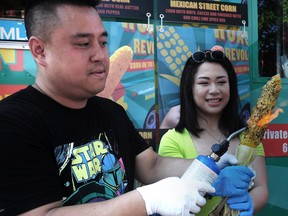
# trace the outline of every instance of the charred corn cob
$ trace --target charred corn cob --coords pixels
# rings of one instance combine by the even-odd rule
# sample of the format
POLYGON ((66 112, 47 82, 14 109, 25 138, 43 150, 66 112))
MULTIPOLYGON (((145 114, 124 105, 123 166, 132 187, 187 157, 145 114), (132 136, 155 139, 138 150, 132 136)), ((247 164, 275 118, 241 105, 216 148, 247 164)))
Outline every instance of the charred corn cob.
MULTIPOLYGON (((257 154, 257 147, 261 142, 269 121, 262 123, 264 124, 259 124, 260 121, 267 116, 272 114, 274 108, 276 104, 279 94, 281 90, 281 79, 278 73, 270 79, 264 86, 255 106, 254 106, 250 117, 247 122, 248 128, 243 132, 243 136, 239 145, 236 151, 236 156, 240 165, 244 165, 247 166, 251 164, 255 158, 257 154)), ((226 203, 225 208, 225 215, 238 216, 240 212, 235 210, 231 210, 226 203)))
POLYGON ((247 129, 243 132, 243 136, 239 145, 236 152, 236 156, 238 160, 240 165, 248 165, 255 159, 257 152, 256 147, 260 144, 264 134, 267 126, 269 122, 264 122, 263 124, 259 124, 260 120, 261 120, 267 116, 272 114, 272 112, 276 104, 279 94, 281 90, 281 79, 278 73, 270 79, 264 86, 255 106, 253 108, 252 113, 247 122, 247 129))
MULTIPOLYGON (((238 146, 236 152, 236 158, 238 159, 239 165, 243 165, 247 166, 251 164, 255 158, 257 154, 257 147, 261 142, 267 126, 269 122, 268 121, 261 124, 259 124, 260 120, 271 114, 276 104, 279 94, 281 90, 281 79, 278 73, 270 79, 264 86, 255 106, 253 108, 252 113, 247 122, 247 129, 243 133, 241 138, 241 142, 238 146)), ((223 198, 217 206, 210 212, 209 216, 221 215, 224 216, 238 216, 240 212, 239 211, 230 209, 226 202, 227 198, 223 198)))
POLYGON ((269 122, 266 123, 262 125, 259 125, 258 122, 264 117, 268 115, 271 115, 274 108, 281 89, 281 79, 278 73, 277 75, 273 76, 272 79, 267 82, 264 86, 260 96, 258 99, 256 104, 252 111, 252 113, 250 117, 247 122, 248 126, 247 131, 246 129, 243 133, 243 139, 241 142, 242 145, 244 145, 256 148, 261 141, 262 138, 265 132, 267 126, 269 122))

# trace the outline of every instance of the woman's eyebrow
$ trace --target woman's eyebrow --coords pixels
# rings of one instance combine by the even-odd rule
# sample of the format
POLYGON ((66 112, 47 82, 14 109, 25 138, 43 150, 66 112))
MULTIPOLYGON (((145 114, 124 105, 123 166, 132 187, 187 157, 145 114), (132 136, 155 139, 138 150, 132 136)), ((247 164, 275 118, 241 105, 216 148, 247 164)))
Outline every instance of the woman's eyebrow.
MULTIPOLYGON (((206 80, 210 79, 210 77, 202 76, 198 76, 200 77, 196 77, 196 79, 208 79, 206 80)), ((222 76, 217 76, 216 79, 227 78, 229 77, 225 75, 222 76)))

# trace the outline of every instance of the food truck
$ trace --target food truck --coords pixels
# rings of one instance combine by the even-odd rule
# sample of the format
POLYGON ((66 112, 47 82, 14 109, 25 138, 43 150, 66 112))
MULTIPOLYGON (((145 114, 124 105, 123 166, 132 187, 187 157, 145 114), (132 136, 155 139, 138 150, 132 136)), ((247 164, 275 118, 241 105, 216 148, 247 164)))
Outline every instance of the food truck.
MULTIPOLYGON (((261 92, 262 88, 273 75, 280 74, 282 87, 276 106, 283 110, 278 117, 271 121, 267 128, 262 141, 266 156, 269 196, 268 203, 257 215, 271 215, 284 216, 288 215, 288 204, 287 200, 288 190, 288 88, 288 62, 287 19, 284 15, 287 9, 283 6, 287 1, 247 1, 243 0, 209 1, 144 1, 132 0, 130 1, 104 1, 99 5, 98 10, 104 21, 104 25, 109 34, 108 43, 111 64, 115 64, 109 73, 116 76, 116 80, 104 96, 122 105, 143 138, 157 151, 161 136, 167 129, 161 128, 161 122, 171 108, 179 104, 179 88, 181 73, 185 63, 193 51, 209 49, 215 45, 224 47, 226 56, 231 60, 238 77, 238 86, 241 103, 241 118, 247 120, 261 92), (123 59, 118 56, 127 56, 127 61, 123 71, 117 71, 117 63, 123 59)), ((3 11, 0 17, 0 100, 29 85, 34 84, 36 73, 36 65, 29 50, 23 19, 23 13, 16 11, 14 17, 3 11)))

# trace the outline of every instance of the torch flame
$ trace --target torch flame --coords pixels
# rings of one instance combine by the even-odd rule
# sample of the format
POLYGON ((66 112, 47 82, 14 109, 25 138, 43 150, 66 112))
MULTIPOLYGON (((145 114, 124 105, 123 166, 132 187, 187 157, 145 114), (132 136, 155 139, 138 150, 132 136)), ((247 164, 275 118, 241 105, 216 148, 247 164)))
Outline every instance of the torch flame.
POLYGON ((264 116, 259 120, 257 124, 259 127, 264 126, 264 125, 269 123, 274 119, 278 117, 280 111, 281 112, 283 113, 284 112, 283 109, 279 108, 272 114, 268 114, 264 116))

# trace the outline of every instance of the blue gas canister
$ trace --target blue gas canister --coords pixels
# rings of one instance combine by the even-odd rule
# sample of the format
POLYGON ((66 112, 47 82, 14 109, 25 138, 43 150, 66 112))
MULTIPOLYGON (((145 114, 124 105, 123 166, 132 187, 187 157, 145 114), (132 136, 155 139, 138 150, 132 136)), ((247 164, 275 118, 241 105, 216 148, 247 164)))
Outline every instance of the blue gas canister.
POLYGON ((220 170, 217 165, 214 159, 210 156, 199 155, 188 168, 181 178, 184 179, 188 179, 188 178, 206 182, 212 185, 212 184, 218 176, 220 174, 220 170))

